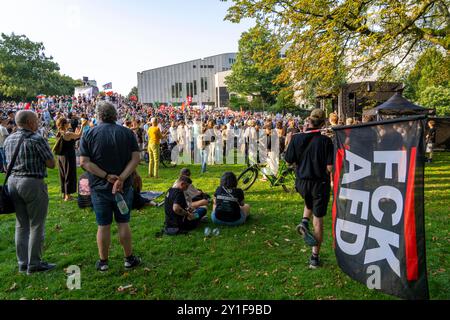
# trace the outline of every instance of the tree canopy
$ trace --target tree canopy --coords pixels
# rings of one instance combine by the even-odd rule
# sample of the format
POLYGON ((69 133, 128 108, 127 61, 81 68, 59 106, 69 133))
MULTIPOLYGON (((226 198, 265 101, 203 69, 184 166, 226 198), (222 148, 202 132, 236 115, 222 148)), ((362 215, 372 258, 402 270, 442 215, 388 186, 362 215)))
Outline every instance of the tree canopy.
POLYGON ((73 94, 74 87, 83 83, 79 80, 75 80, 59 73, 59 65, 53 61, 53 57, 46 57, 44 44, 38 42, 34 42, 23 35, 17 35, 13 34, 9 35, 2 33, 0 40, 0 95, 12 99, 28 99, 36 97, 37 94, 58 95, 64 95, 73 94))
POLYGON ((276 34, 282 45, 289 44, 285 62, 289 67, 284 69, 280 77, 285 80, 291 78, 297 86, 304 86, 315 81, 318 94, 335 92, 343 80, 377 73, 382 78, 392 78, 398 69, 412 63, 422 51, 430 47, 437 47, 448 53, 450 49, 450 17, 448 0, 408 0, 404 1, 392 0, 228 0, 232 2, 225 19, 237 23, 246 18, 252 18, 276 34))
POLYGON ((251 97, 254 102, 258 101, 263 104, 269 106, 275 103, 277 95, 283 85, 274 82, 281 73, 280 47, 276 38, 266 29, 260 26, 256 26, 248 31, 243 33, 239 41, 239 50, 236 59, 236 61, 232 67, 232 74, 226 77, 226 82, 229 92, 237 94, 246 97, 251 97))
POLYGON ((405 96, 410 99, 416 101, 419 99, 421 94, 427 87, 434 86, 450 87, 450 56, 446 56, 435 48, 430 48, 423 53, 418 59, 414 67, 408 75, 405 81, 406 85, 405 92, 405 96))
POLYGON ((137 86, 134 86, 130 91, 128 95, 128 99, 129 99, 133 96, 136 96, 137 98, 138 94, 138 90, 137 86))

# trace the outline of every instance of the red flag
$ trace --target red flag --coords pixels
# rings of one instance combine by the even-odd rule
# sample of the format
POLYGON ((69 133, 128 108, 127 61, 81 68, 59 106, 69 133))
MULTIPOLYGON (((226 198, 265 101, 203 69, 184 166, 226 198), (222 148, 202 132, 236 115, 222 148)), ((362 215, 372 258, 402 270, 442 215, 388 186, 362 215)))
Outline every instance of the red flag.
POLYGON ((31 105, 32 104, 28 103, 26 104, 24 109, 27 110, 29 110, 31 106, 31 105))

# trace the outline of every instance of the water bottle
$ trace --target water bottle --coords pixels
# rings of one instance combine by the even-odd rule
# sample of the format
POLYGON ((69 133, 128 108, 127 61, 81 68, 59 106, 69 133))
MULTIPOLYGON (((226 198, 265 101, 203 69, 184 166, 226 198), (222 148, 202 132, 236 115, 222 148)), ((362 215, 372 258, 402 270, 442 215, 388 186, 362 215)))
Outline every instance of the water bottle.
POLYGON ((117 206, 119 210, 122 215, 126 215, 129 213, 129 209, 121 193, 117 192, 115 195, 115 199, 117 206))
POLYGON ((208 237, 211 235, 211 229, 208 227, 207 226, 204 230, 204 234, 207 238, 208 237))
POLYGON ((193 214, 194 218, 194 220, 196 220, 200 218, 199 214, 196 210, 193 214))
POLYGON ((216 229, 213 229, 212 233, 214 236, 218 236, 220 234, 220 230, 218 228, 214 228, 216 229))

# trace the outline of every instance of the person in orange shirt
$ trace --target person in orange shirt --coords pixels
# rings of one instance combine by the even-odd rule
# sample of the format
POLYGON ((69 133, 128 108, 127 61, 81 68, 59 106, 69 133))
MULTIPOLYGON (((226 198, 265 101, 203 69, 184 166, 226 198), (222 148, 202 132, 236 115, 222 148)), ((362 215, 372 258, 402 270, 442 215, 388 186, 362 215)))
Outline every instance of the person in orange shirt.
POLYGON ((157 118, 151 118, 151 126, 148 130, 148 144, 149 162, 149 166, 148 177, 154 177, 159 178, 158 173, 159 169, 160 147, 160 141, 164 136, 161 132, 158 126, 157 118))

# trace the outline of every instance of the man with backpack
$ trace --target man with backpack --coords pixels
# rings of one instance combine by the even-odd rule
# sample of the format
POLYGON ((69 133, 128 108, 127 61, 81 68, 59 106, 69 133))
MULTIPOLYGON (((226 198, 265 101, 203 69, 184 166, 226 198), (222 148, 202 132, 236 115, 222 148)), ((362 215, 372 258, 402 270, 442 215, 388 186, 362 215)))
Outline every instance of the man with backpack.
POLYGON ((285 159, 289 164, 296 164, 296 188, 304 200, 305 204, 303 218, 301 222, 297 227, 297 231, 302 235, 306 243, 312 247, 312 254, 309 261, 311 269, 319 266, 320 262, 319 255, 320 248, 323 238, 323 218, 326 214, 331 191, 330 182, 333 165, 333 144, 330 138, 321 134, 320 130, 325 124, 325 112, 320 109, 316 109, 311 112, 309 127, 305 133, 298 134, 294 134, 286 152, 285 159), (314 234, 309 231, 309 223, 313 215, 314 234))

